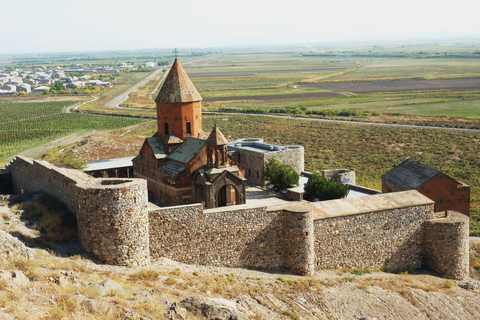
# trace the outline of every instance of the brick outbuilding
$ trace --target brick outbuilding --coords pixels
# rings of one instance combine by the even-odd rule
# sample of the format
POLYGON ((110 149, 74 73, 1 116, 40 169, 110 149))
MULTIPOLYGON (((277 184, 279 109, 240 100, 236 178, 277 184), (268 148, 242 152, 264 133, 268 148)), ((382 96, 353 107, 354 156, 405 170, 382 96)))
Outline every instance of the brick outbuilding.
POLYGON ((453 210, 464 214, 470 217, 470 186, 467 185, 453 178, 438 170, 429 167, 412 159, 409 158, 382 176, 382 192, 385 193, 409 190, 416 190, 429 198, 435 202, 434 207, 434 212, 453 210))

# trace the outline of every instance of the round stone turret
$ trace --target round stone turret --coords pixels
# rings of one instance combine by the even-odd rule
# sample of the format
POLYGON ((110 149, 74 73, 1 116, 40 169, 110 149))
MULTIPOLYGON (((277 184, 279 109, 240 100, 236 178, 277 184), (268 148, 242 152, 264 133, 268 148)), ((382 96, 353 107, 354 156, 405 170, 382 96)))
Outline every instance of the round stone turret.
POLYGON ((80 242, 83 249, 105 263, 119 265, 148 265, 150 260, 149 249, 149 236, 147 202, 147 185, 144 179, 100 179, 79 186, 79 196, 77 204, 77 218, 80 242))

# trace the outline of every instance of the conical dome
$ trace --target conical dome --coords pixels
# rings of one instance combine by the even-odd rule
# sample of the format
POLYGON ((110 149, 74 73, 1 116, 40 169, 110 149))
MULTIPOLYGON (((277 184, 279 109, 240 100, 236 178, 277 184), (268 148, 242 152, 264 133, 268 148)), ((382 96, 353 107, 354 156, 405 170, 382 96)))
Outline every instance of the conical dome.
POLYGON ((203 100, 193 84, 180 63, 176 58, 160 90, 155 102, 160 103, 180 103, 200 101, 203 100))
POLYGON ((226 145, 229 143, 223 134, 217 126, 218 125, 215 125, 212 131, 207 139, 206 144, 207 145, 217 146, 226 145))

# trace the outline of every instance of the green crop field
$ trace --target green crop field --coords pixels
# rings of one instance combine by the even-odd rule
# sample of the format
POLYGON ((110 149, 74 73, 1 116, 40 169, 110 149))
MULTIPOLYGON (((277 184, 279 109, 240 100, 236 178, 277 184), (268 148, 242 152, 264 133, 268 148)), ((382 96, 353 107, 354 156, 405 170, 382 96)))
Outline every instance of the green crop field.
POLYGON ((78 131, 94 129, 114 129, 132 125, 144 122, 145 120, 136 118, 99 115, 93 115, 74 113, 62 113, 65 108, 76 102, 43 102, 41 103, 0 103, 0 160, 46 142, 78 131))

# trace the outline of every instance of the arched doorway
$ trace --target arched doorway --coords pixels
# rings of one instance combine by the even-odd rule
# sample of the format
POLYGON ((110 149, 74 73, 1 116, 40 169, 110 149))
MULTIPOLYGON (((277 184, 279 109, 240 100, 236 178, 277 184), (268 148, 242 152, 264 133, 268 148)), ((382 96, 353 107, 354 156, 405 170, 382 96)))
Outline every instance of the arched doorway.
POLYGON ((229 184, 221 187, 218 191, 216 197, 216 201, 217 207, 227 206, 232 205, 236 205, 239 200, 239 195, 238 191, 234 185, 229 184))

